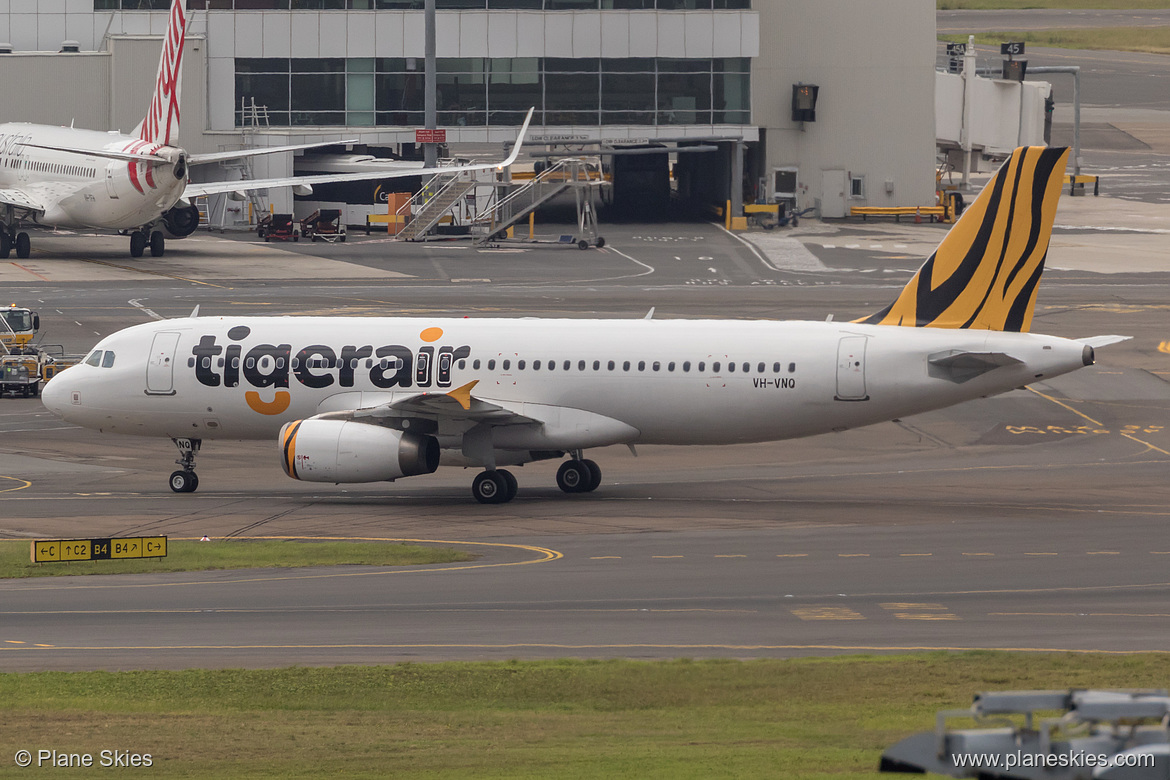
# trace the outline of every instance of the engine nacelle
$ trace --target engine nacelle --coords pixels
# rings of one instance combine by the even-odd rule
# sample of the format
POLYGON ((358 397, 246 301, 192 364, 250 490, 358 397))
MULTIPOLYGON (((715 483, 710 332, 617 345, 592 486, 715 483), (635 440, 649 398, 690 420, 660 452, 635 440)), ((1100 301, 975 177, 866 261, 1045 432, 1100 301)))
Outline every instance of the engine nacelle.
POLYGON ((169 238, 183 238, 192 234, 199 227, 200 217, 198 208, 192 204, 186 205, 176 205, 164 214, 162 218, 162 225, 169 238))
POLYGON ((435 437, 391 429, 372 424, 343 420, 309 419, 288 423, 282 428, 279 441, 282 447, 282 467, 288 476, 304 481, 344 483, 391 481, 401 477, 433 473, 439 465, 440 447, 435 437))

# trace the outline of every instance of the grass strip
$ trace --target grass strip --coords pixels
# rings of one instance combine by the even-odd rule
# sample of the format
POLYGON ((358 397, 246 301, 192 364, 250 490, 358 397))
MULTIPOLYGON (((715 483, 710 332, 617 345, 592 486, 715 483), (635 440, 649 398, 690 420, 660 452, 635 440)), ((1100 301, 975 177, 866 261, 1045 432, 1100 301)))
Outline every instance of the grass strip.
POLYGON ((1 674, 0 777, 19 774, 10 757, 19 749, 90 753, 113 749, 152 755, 151 777, 311 778, 324 776, 453 778, 474 777, 643 778, 778 777, 807 780, 844 776, 874 780, 880 751, 907 735, 932 729, 937 709, 967 707, 974 693, 985 690, 1091 687, 1165 687, 1170 681, 1170 654, 1100 655, 971 652, 750 661, 572 661, 412 664, 375 667, 1 674))
MULTIPOLYGON (((1010 41, 1022 41, 1036 46, 1069 49, 1128 51, 1161 54, 1170 54, 1170 27, 1113 27, 1085 29, 1065 29, 1038 31, 1008 31, 980 33, 975 35, 976 44, 997 44, 1010 41)), ((939 40, 950 42, 967 42, 968 35, 940 35, 939 40)))
POLYGON ((93 574, 148 573, 226 569, 356 565, 394 566, 436 564, 468 561, 477 558, 474 554, 454 549, 383 542, 227 539, 204 542, 172 540, 168 542, 168 555, 164 558, 125 559, 35 564, 30 561, 30 543, 26 541, 0 541, 0 578, 9 578, 93 574))

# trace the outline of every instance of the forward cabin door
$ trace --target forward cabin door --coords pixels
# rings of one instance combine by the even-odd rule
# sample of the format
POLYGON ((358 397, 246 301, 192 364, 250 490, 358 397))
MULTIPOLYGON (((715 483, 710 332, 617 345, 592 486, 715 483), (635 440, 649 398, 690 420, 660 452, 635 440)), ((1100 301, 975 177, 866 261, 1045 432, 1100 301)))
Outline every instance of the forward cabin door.
MULTIPOLYGON (((175 355, 180 333, 176 332, 160 332, 155 334, 147 364, 146 389, 147 394, 174 395, 173 371, 175 355)), ((211 360, 204 356, 203 360, 211 360)))
POLYGON ((847 336, 840 339, 838 350, 836 392, 835 400, 850 401, 859 401, 868 400, 865 376, 865 357, 867 337, 861 336, 847 336))

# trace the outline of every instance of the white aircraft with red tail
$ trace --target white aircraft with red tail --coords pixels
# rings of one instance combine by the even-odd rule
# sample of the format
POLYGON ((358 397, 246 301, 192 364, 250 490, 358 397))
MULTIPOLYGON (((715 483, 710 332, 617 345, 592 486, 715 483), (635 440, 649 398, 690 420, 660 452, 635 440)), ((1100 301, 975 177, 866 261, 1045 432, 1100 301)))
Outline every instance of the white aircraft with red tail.
POLYGON ((332 145, 346 141, 262 148, 221 153, 191 154, 178 145, 182 55, 187 19, 183 0, 173 0, 162 49, 155 90, 146 116, 133 134, 24 123, 0 123, 0 258, 7 259, 14 249, 18 258, 30 257, 32 240, 24 228, 39 226, 112 230, 130 236, 130 256, 141 257, 147 248, 155 258, 164 255, 166 237, 182 238, 196 231, 200 214, 191 201, 201 195, 294 186, 299 194, 309 194, 314 183, 372 180, 424 175, 428 173, 503 169, 515 160, 532 112, 524 123, 511 155, 502 162, 428 169, 420 167, 401 170, 200 183, 189 183, 190 167, 227 160, 332 145))

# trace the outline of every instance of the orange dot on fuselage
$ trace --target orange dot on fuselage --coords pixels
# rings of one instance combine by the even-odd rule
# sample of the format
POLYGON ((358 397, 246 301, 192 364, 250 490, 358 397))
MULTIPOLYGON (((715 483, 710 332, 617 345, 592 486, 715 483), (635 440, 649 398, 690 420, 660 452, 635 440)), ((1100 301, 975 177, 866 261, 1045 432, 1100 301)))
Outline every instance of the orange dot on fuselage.
POLYGON ((443 334, 443 329, 436 327, 432 327, 424 330, 420 333, 420 337, 423 341, 428 343, 436 341, 441 338, 443 334))

